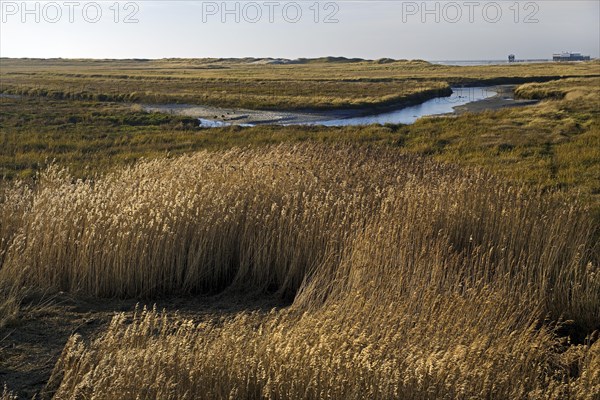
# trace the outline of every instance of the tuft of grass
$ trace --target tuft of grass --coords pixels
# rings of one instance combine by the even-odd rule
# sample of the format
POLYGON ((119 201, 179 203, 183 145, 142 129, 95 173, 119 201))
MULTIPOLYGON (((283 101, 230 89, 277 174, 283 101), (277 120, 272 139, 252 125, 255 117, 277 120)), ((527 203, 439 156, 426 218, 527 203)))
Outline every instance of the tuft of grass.
MULTIPOLYGON (((2 329, 8 325, 16 319, 18 315, 20 307, 21 301, 21 293, 13 287, 11 288, 0 288, 0 329, 2 329)), ((0 337, 0 343, 2 341, 0 337)))
POLYGON ((18 400, 18 397, 11 392, 5 384, 2 391, 0 394, 0 400, 18 400))
POLYGON ((558 100, 567 98, 567 100, 575 100, 583 97, 587 97, 598 105, 600 101, 596 96, 592 96, 590 92, 590 86, 597 88, 600 81, 597 77, 588 79, 576 78, 564 79, 543 83, 530 83, 519 86, 514 92, 518 97, 526 99, 535 99, 542 100, 553 99, 558 100))

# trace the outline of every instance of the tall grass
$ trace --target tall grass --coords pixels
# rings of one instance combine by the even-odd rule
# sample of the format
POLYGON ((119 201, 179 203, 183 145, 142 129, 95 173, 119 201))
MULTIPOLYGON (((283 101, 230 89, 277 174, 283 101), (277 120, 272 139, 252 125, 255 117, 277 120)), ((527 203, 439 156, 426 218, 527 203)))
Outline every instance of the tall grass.
MULTIPOLYGON (((19 229, 24 224, 24 219, 29 213, 29 207, 31 203, 32 193, 30 188, 21 182, 17 181, 6 187, 0 187, 0 269, 1 269, 8 251, 14 243, 14 239, 19 236, 19 229)), ((10 280, 6 280, 0 279, 0 329, 17 316, 21 300, 24 294, 21 287, 22 271, 14 271, 10 280)))
POLYGON ((330 164, 323 161, 328 152, 321 148, 299 147, 285 150, 234 150, 223 153, 203 153, 170 161, 160 160, 150 161, 116 172, 96 181, 74 181, 63 171, 53 167, 41 177, 38 188, 30 196, 30 207, 19 227, 20 231, 7 253, 3 268, 7 275, 26 268, 28 284, 101 296, 150 296, 173 293, 213 292, 229 287, 295 293, 306 275, 333 254, 338 256, 345 239, 362 224, 381 199, 380 186, 397 179, 406 180, 408 175, 398 178, 391 154, 380 153, 388 162, 382 165, 377 158, 365 155, 356 158, 344 147, 334 150, 330 164), (352 180, 345 174, 348 169, 354 170, 352 180))
POLYGON ((294 300, 290 308, 197 322, 152 311, 139 311, 130 322, 123 315, 115 317, 107 331, 89 345, 75 335, 67 345, 49 384, 57 398, 443 398, 593 398, 600 394, 600 344, 584 336, 600 326, 600 272, 591 255, 593 223, 577 202, 505 184, 481 171, 468 171, 387 150, 344 146, 290 145, 268 148, 234 150, 143 162, 89 182, 77 181, 56 167, 43 174, 36 190, 24 192, 21 201, 27 205, 2 216, 13 222, 0 277, 6 283, 25 271, 21 284, 102 296, 143 296, 235 290, 278 293, 294 300), (564 325, 575 326, 582 336, 573 344, 560 335, 564 325))
POLYGON ((0 394, 0 400, 17 400, 17 396, 16 396, 11 392, 8 389, 5 384, 2 391, 0 394))
POLYGON ((137 314, 131 324, 122 316, 115 317, 107 331, 91 344, 86 344, 77 336, 72 337, 56 367, 50 387, 57 388, 56 399, 78 398, 245 399, 394 399, 473 399, 496 398, 525 399, 568 398, 595 399, 600 393, 598 384, 600 355, 599 344, 566 347, 547 328, 537 329, 530 314, 538 311, 532 301, 516 302, 510 294, 482 288, 462 293, 435 294, 426 289, 416 289, 399 302, 377 303, 368 299, 369 293, 360 294, 339 304, 303 312, 299 309, 271 313, 267 315, 243 314, 228 320, 197 323, 153 311, 137 314))
POLYGON ((598 97, 594 95, 598 89, 600 82, 598 77, 585 79, 577 78, 564 79, 543 83, 530 83, 519 86, 515 91, 515 95, 521 98, 532 99, 556 99, 577 100, 581 102, 584 100, 591 103, 597 108, 599 104, 598 97))

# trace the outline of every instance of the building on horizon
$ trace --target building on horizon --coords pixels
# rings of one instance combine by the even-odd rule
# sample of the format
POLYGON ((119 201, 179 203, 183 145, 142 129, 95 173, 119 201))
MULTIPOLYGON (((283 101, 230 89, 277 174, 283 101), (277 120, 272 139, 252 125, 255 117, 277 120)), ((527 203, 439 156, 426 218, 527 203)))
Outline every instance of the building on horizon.
POLYGON ((589 56, 585 56, 580 53, 562 52, 564 53, 557 53, 553 54, 553 61, 588 61, 592 58, 589 56))

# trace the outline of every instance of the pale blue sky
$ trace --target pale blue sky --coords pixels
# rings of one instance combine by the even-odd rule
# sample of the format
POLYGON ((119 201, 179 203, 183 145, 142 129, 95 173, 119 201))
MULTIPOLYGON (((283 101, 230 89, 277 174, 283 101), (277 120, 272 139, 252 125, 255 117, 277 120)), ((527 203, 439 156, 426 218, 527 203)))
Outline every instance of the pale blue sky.
POLYGON ((120 2, 116 24, 114 1, 97 1, 103 12, 97 23, 84 20, 83 6, 87 7, 85 17, 90 20, 96 19, 96 4, 80 0, 78 6, 69 6, 64 2, 27 2, 28 15, 24 10, 21 1, 2 1, 2 18, 0 34, 0 57, 120 58, 207 57, 280 57, 287 58, 333 56, 372 58, 388 57, 398 59, 459 60, 502 59, 514 52, 518 58, 550 58, 553 52, 579 51, 596 58, 600 56, 600 0, 574 1, 466 1, 346 1, 329 2, 319 1, 319 22, 315 23, 315 1, 275 1, 271 6, 267 1, 241 2, 227 1, 226 8, 238 11, 240 22, 235 21, 235 13, 222 16, 223 2, 182 1, 178 2, 150 1, 137 1, 125 8, 126 2, 120 2), (324 23, 323 19, 337 8, 336 23, 324 23), (127 14, 135 11, 136 23, 123 23, 127 14), (297 5, 302 11, 302 16, 296 18, 297 5), (533 14, 529 22, 525 22, 526 16, 533 14), (268 21, 272 11, 274 22, 268 21), (69 22, 71 7, 73 23, 69 22), (57 5, 61 10, 61 15, 57 15, 57 5), (424 6, 431 12, 425 15, 424 6), (295 24, 289 21, 299 19, 295 24))

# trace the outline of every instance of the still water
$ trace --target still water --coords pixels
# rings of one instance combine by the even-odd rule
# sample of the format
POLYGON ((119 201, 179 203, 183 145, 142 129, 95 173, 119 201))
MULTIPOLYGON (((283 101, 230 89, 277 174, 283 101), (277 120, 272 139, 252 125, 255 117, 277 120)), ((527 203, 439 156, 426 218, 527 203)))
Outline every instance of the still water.
POLYGON ((418 105, 407 107, 393 111, 373 115, 332 120, 327 120, 310 123, 310 125, 339 126, 381 124, 391 123, 396 124, 412 124, 420 117, 450 113, 453 112, 453 107, 460 106, 471 102, 483 100, 487 98, 495 96, 496 92, 487 87, 471 87, 469 88, 452 88, 453 92, 451 96, 434 98, 418 105))
MULTIPOLYGON (((438 97, 417 105, 371 115, 332 119, 314 120, 310 122, 293 122, 289 123, 273 122, 265 123, 269 125, 307 125, 330 126, 348 126, 357 125, 384 124, 388 123, 395 124, 411 124, 421 117, 451 113, 454 107, 496 96, 497 92, 493 90, 493 87, 471 87, 467 88, 459 87, 454 87, 452 95, 444 97, 438 97)), ((211 119, 199 118, 201 127, 212 128, 231 126, 230 122, 219 121, 211 119)), ((256 125, 252 124, 237 124, 235 125, 250 127, 256 125)))

